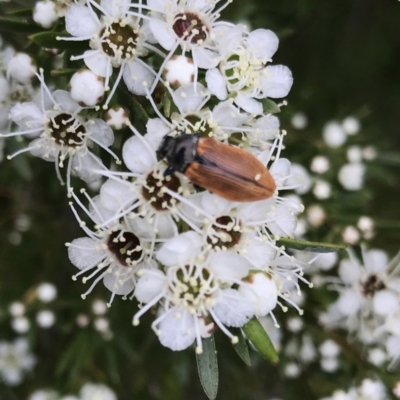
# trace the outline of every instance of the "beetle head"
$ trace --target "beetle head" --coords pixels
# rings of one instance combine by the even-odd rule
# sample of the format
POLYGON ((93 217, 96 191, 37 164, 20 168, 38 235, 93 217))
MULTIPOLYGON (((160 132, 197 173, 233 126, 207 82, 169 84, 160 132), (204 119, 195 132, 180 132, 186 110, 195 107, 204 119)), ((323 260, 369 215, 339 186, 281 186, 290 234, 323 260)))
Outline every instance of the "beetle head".
POLYGON ((199 139, 197 135, 182 134, 176 137, 165 136, 162 141, 158 149, 158 152, 162 158, 166 159, 169 165, 166 174, 171 174, 176 171, 184 173, 187 167, 195 160, 197 143, 199 139))

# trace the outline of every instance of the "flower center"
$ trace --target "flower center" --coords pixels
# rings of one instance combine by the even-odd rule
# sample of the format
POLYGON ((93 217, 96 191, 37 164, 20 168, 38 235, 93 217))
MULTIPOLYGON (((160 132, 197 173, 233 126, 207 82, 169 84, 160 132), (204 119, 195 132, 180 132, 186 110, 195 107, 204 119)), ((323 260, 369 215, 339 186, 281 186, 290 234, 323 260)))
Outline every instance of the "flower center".
POLYGON ((191 114, 193 115, 188 115, 183 119, 179 123, 178 128, 177 126, 177 131, 182 132, 189 134, 200 134, 206 137, 214 137, 214 128, 211 119, 207 119, 195 114, 191 114))
POLYGON ((249 89, 258 88, 260 84, 260 75, 265 66, 259 59, 252 57, 250 50, 242 50, 230 56, 225 62, 220 64, 220 68, 227 80, 230 92, 231 91, 239 90, 248 88, 249 89))
POLYGON ((216 219, 216 224, 212 224, 211 231, 212 233, 207 236, 207 242, 212 245, 213 248, 231 248, 238 244, 241 238, 240 226, 238 222, 229 216, 223 216, 216 219))
POLYGON ((184 266, 186 267, 177 268, 173 273, 169 288, 173 299, 176 303, 181 305, 188 309, 190 313, 195 313, 198 311, 205 313, 208 307, 213 306, 213 297, 219 286, 207 269, 202 267, 190 266, 184 266))
POLYGON ((172 27, 175 33, 178 37, 183 39, 195 44, 202 44, 206 39, 208 35, 209 30, 199 17, 194 13, 187 12, 189 13, 180 13, 175 16, 175 21, 172 27))
POLYGON ((371 297, 377 292, 386 288, 385 284, 375 275, 370 275, 367 279, 363 284, 362 286, 362 290, 363 294, 367 297, 371 297))
POLYGON ((142 194, 145 199, 152 205, 152 207, 159 211, 164 211, 176 204, 177 200, 167 193, 166 193, 161 189, 164 187, 173 191, 177 193, 180 186, 180 180, 174 175, 164 177, 162 173, 156 171, 151 173, 147 176, 146 181, 142 188, 142 194))
POLYGON ((65 145, 74 148, 81 146, 83 143, 84 133, 85 135, 86 131, 84 127, 77 119, 66 113, 62 113, 53 118, 50 119, 48 123, 48 129, 50 132, 52 137, 57 144, 61 145, 65 145))
POLYGON ((138 36, 130 25, 124 20, 120 20, 115 22, 106 27, 101 31, 100 36, 102 39, 102 49, 107 55, 118 60, 125 59, 130 59, 135 56, 137 52, 138 36))
POLYGON ((143 254, 143 250, 141 246, 140 240, 131 232, 125 232, 119 230, 110 234, 107 243, 108 250, 117 258, 119 262, 122 266, 126 267, 130 265, 136 265, 141 259, 143 254))

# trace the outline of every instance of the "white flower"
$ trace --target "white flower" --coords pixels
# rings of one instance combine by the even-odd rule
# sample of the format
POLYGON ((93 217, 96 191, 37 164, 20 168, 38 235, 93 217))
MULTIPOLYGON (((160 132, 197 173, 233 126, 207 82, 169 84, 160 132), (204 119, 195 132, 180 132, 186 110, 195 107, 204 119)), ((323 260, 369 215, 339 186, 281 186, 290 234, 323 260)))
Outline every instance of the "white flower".
POLYGON ((331 186, 327 181, 319 180, 317 181, 316 181, 313 189, 313 193, 316 198, 320 200, 324 200, 328 199, 331 195, 331 186))
POLYGON ((319 174, 323 174, 329 170, 330 168, 330 163, 328 158, 324 156, 315 156, 311 161, 310 169, 314 172, 319 174))
POLYGON ((194 81, 197 81, 197 68, 203 68, 208 69, 216 66, 220 58, 220 47, 217 38, 220 27, 224 24, 216 22, 220 15, 220 11, 227 6, 229 2, 218 8, 216 7, 220 0, 208 0, 204 1, 192 0, 181 1, 179 0, 150 0, 147 2, 149 11, 152 11, 149 27, 155 39, 163 48, 169 52, 164 63, 161 67, 156 80, 153 85, 154 88, 165 66, 179 46, 184 54, 191 51, 195 69, 195 74, 194 81))
POLYGON ((104 284, 112 293, 109 306, 116 295, 128 296, 134 289, 136 281, 134 273, 141 268, 152 265, 153 248, 146 237, 141 236, 141 232, 127 226, 124 222, 114 221, 112 212, 103 207, 98 196, 92 200, 88 197, 90 204, 90 211, 85 208, 76 196, 72 193, 75 200, 93 221, 97 223, 97 231, 91 231, 81 220, 73 206, 72 210, 80 223, 87 236, 72 241, 72 243, 67 243, 70 261, 81 271, 72 277, 75 281, 82 274, 91 273, 83 278, 83 284, 95 277, 91 287, 82 295, 83 299, 90 293, 98 282, 102 279, 104 284))
POLYGON ((350 116, 348 117, 346 117, 342 122, 342 127, 344 131, 345 131, 347 135, 354 135, 358 133, 360 129, 361 126, 359 121, 356 117, 350 116))
POLYGON ((117 397, 113 390, 107 386, 103 384, 86 383, 80 390, 80 395, 79 399, 82 400, 117 400, 117 397))
POLYGON ((361 397, 366 399, 377 400, 383 400, 387 399, 387 393, 385 385, 382 382, 374 380, 368 379, 364 379, 361 384, 358 390, 361 397))
POLYGON ((170 58, 165 65, 163 73, 164 77, 164 80, 174 87, 184 86, 194 82, 194 79, 197 73, 193 60, 189 58, 182 55, 180 56, 175 55, 170 58))
POLYGON ((259 29, 250 33, 244 32, 240 26, 221 28, 220 50, 222 59, 217 68, 209 69, 206 74, 207 85, 211 92, 220 100, 225 100, 229 94, 234 95, 234 101, 239 107, 252 114, 262 114, 262 104, 256 100, 268 97, 275 98, 285 97, 289 92, 293 82, 293 78, 291 72, 286 66, 280 65, 266 66, 278 48, 278 38, 271 30, 259 29))
POLYGON ((325 142, 329 147, 333 148, 337 148, 341 146, 345 143, 346 139, 346 134, 343 129, 341 125, 337 122, 333 121, 328 123, 323 127, 323 133, 322 131, 323 138, 325 142))
POLYGON ((9 308, 9 312, 11 316, 15 317, 19 317, 24 315, 26 310, 25 306, 23 303, 19 302, 14 302, 10 304, 9 308))
POLYGON ((298 186, 295 189, 296 193, 301 195, 307 193, 310 189, 312 185, 312 181, 310 176, 306 169, 302 165, 298 164, 291 164, 291 175, 287 181, 288 185, 298 186))
POLYGON ((19 338, 12 343, 4 341, 0 341, 0 377, 7 386, 14 386, 19 384, 22 382, 24 374, 32 370, 36 362, 35 357, 30 353, 27 339, 19 338))
POLYGON ((302 112, 298 112, 292 116, 291 121, 292 126, 296 129, 301 130, 306 128, 308 124, 308 120, 307 116, 303 113, 302 112))
POLYGON ((345 189, 353 191, 362 189, 364 183, 365 165, 362 163, 351 163, 343 165, 339 171, 338 179, 341 184, 345 189))
POLYGON ((39 300, 45 303, 51 302, 52 301, 56 299, 57 295, 57 289, 54 285, 50 283, 45 282, 41 284, 40 284, 37 289, 37 296, 39 300))
POLYGON ((245 258, 232 251, 209 252, 204 249, 205 243, 201 236, 194 232, 186 232, 166 242, 157 253, 157 258, 165 268, 164 271, 157 269, 142 269, 135 293, 137 299, 146 304, 134 315, 134 325, 139 324, 139 318, 148 310, 160 302, 159 317, 151 324, 163 345, 174 350, 182 350, 196 341, 196 351, 200 353, 202 348, 201 339, 210 335, 216 325, 235 342, 237 340, 224 326, 241 327, 254 315, 267 315, 275 307, 277 296, 277 289, 273 280, 262 272, 249 277, 249 264, 245 258), (232 288, 237 285, 238 289, 232 288))
POLYGON ((23 334, 29 331, 30 327, 30 322, 27 318, 23 316, 19 316, 12 319, 11 324, 12 329, 17 333, 19 334, 23 334))
POLYGON ((41 310, 36 316, 36 321, 39 327, 44 328, 49 328, 53 326, 55 322, 55 315, 52 311, 48 310, 41 310))
POLYGON ((72 99, 79 103, 80 105, 90 107, 95 105, 102 100, 105 91, 104 84, 103 80, 91 71, 86 69, 77 72, 73 75, 70 81, 70 90, 72 99))
POLYGON ((338 356, 340 352, 340 348, 334 341, 330 340, 325 340, 320 346, 319 348, 320 354, 324 357, 328 358, 329 357, 333 358, 338 356))
POLYGON ((350 163, 359 163, 362 161, 363 155, 363 151, 361 147, 357 146, 352 146, 348 148, 347 153, 347 158, 350 163))
POLYGON ((359 242, 360 238, 360 234, 358 230, 353 226, 349 225, 343 230, 342 235, 343 241, 348 244, 353 245, 359 242))
POLYGON ((114 136, 110 127, 102 120, 98 118, 87 120, 79 114, 83 109, 71 97, 70 93, 62 90, 57 90, 51 93, 40 76, 42 87, 40 106, 33 102, 16 104, 10 111, 10 117, 18 126, 18 131, 3 135, 5 137, 18 136, 37 137, 24 149, 19 151, 8 157, 10 159, 21 153, 29 151, 34 155, 47 161, 55 163, 57 175, 60 181, 63 182, 59 169, 64 166, 64 161, 68 158, 67 173, 67 185, 69 190, 71 173, 75 173, 82 179, 89 183, 100 179, 100 175, 92 171, 105 168, 100 159, 89 150, 93 142, 113 155, 119 163, 118 159, 108 148, 114 142, 114 136))
POLYGON ((148 134, 143 136, 130 125, 131 131, 135 134, 125 142, 122 150, 123 158, 127 167, 131 172, 124 173, 104 172, 104 176, 111 178, 101 186, 100 199, 104 208, 110 210, 112 213, 108 222, 117 221, 121 218, 125 218, 125 223, 143 237, 153 243, 164 240, 177 234, 178 230, 176 225, 175 218, 183 218, 180 210, 182 201, 188 202, 183 195, 190 194, 190 184, 177 175, 163 176, 167 166, 163 161, 158 162, 156 152, 162 137, 165 133, 160 125, 160 120, 149 120, 147 125, 148 134), (128 177, 133 180, 122 179, 128 177))
POLYGON ((152 50, 157 51, 152 46, 146 43, 146 32, 140 27, 142 15, 129 11, 130 2, 126 0, 116 2, 112 0, 103 0, 98 4, 90 1, 87 6, 79 4, 73 4, 65 14, 66 31, 74 37, 70 38, 64 37, 58 40, 90 40, 91 50, 86 50, 82 55, 71 58, 74 60, 83 59, 87 67, 98 76, 105 78, 106 91, 109 86, 109 81, 114 68, 120 68, 118 75, 105 102, 104 108, 106 108, 114 93, 122 77, 130 91, 136 94, 143 95, 147 94, 154 81, 155 71, 140 59, 148 53, 149 45, 152 50), (101 19, 92 11, 92 6, 96 7, 101 13, 101 19))
POLYGON ((28 54, 24 53, 16 53, 9 61, 7 67, 7 77, 13 79, 19 83, 24 85, 30 83, 34 76, 36 71, 36 67, 33 63, 32 58, 28 54))
POLYGON ((350 259, 345 259, 340 262, 339 267, 339 274, 344 286, 334 286, 339 292, 339 298, 333 305, 336 309, 338 313, 336 318, 338 326, 344 327, 352 333, 360 335, 368 328, 369 323, 372 330, 382 324, 383 319, 390 315, 400 311, 398 299, 400 294, 400 277, 394 274, 396 267, 399 263, 399 256, 396 257, 389 263, 387 255, 383 250, 367 250, 363 247, 363 264, 358 261, 353 253, 349 251, 350 259))
POLYGON ((107 110, 105 119, 108 125, 114 129, 115 130, 120 130, 124 127, 128 125, 129 125, 129 119, 127 111, 122 107, 114 107, 116 108, 111 108, 107 110))
POLYGON ((47 29, 51 28, 58 19, 59 17, 56 10, 56 4, 52 1, 46 0, 36 2, 35 7, 33 13, 33 20, 38 24, 44 28, 47 29))
MULTIPOLYGON (((48 389, 45 389, 41 390, 37 390, 31 393, 29 397, 28 396, 28 400, 60 400, 60 395, 56 391, 48 389)), ((75 400, 77 400, 76 397, 75 400)))

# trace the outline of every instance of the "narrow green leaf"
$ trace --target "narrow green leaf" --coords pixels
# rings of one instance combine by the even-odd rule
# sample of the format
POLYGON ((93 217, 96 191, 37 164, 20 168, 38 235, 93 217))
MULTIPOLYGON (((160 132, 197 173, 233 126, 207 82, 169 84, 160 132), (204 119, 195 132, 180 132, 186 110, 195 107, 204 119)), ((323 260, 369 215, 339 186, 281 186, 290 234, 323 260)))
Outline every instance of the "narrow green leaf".
POLYGON ((333 244, 317 242, 307 241, 295 239, 287 238, 280 238, 277 242, 278 245, 293 249, 313 252, 320 253, 325 253, 334 252, 340 250, 346 250, 346 245, 342 244, 333 244))
POLYGON ((234 349, 239 356, 244 362, 246 365, 251 366, 251 361, 249 352, 247 344, 242 332, 240 328, 231 328, 231 332, 238 338, 238 343, 237 343, 233 345, 234 349))
POLYGON ((16 16, 0 16, 0 30, 3 31, 29 32, 27 33, 37 32, 43 29, 36 24, 30 19, 24 17, 16 16))
POLYGON ((167 118, 169 118, 171 113, 171 100, 170 96, 168 92, 164 93, 161 100, 164 114, 167 118))
POLYGON ((266 114, 272 114, 279 113, 281 110, 275 102, 269 99, 265 98, 266 99, 262 99, 261 101, 263 108, 263 112, 266 114))
POLYGON ((82 42, 63 40, 58 40, 58 38, 69 37, 69 35, 66 31, 62 32, 46 31, 47 32, 42 32, 34 34, 28 37, 30 40, 39 45, 46 48, 67 49, 74 49, 78 50, 81 48, 89 47, 87 45, 87 41, 80 41, 82 42))
POLYGON ((120 86, 117 90, 118 95, 119 99, 130 112, 134 116, 138 118, 143 124, 146 124, 149 119, 149 115, 145 109, 135 97, 136 96, 128 91, 129 90, 124 89, 120 86))
POLYGON ((10 16, 23 16, 27 17, 32 18, 33 11, 33 7, 23 7, 25 8, 20 8, 12 10, 6 11, 6 14, 10 16))
POLYGON ((75 68, 63 68, 61 69, 55 69, 50 71, 51 76, 68 76, 73 74, 79 70, 75 68))
POLYGON ((249 322, 242 327, 243 331, 244 331, 250 341, 263 357, 274 365, 275 365, 279 362, 279 358, 273 345, 267 333, 257 318, 253 317, 249 322))
POLYGON ((205 393, 210 400, 214 400, 216 398, 218 390, 218 367, 214 336, 210 337, 202 340, 203 350, 202 354, 196 354, 196 357, 200 381, 205 392, 205 393))

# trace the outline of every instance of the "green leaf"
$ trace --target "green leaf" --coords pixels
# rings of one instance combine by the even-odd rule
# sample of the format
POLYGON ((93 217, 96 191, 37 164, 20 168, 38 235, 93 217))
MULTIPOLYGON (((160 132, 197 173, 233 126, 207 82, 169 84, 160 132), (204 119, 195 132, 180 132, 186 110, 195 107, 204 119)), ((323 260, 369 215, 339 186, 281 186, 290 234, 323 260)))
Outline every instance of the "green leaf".
POLYGON ((262 105, 264 114, 273 114, 281 112, 281 110, 275 102, 269 99, 266 98, 261 100, 262 105))
POLYGON ((234 349, 239 356, 244 362, 246 365, 251 366, 251 361, 249 352, 247 344, 242 332, 240 328, 231 328, 232 333, 237 337, 239 341, 235 344, 233 345, 234 349))
POLYGON ((164 93, 161 99, 164 115, 168 118, 170 117, 171 111, 171 100, 170 96, 168 92, 164 93))
POLYGON ((279 362, 279 358, 277 353, 267 333, 257 318, 253 317, 249 322, 242 327, 243 331, 244 331, 248 338, 254 346, 262 356, 264 358, 270 362, 275 365, 279 362))
POLYGON ((88 48, 87 41, 78 41, 58 40, 58 38, 69 37, 69 35, 66 31, 62 32, 46 31, 47 32, 42 32, 31 35, 29 38, 31 40, 42 47, 48 48, 65 49, 73 49, 78 50, 81 48, 88 48))
POLYGON ((6 14, 10 16, 22 16, 32 18, 33 11, 33 7, 27 7, 23 8, 20 8, 13 10, 6 11, 6 14))
POLYGON ((79 70, 75 68, 62 68, 60 69, 55 69, 50 71, 51 76, 68 76, 73 74, 79 70))
POLYGON ((302 240, 287 238, 281 238, 277 241, 277 245, 282 246, 293 249, 313 252, 320 253, 325 253, 334 252, 340 250, 346 250, 347 246, 343 244, 333 244, 317 242, 306 241, 302 240))
POLYGON ((214 335, 210 337, 202 340, 203 352, 200 354, 196 354, 196 357, 200 381, 205 393, 210 400, 214 400, 216 398, 218 390, 218 366, 216 352, 214 335))
POLYGON ((149 119, 149 115, 145 109, 141 104, 135 97, 136 96, 128 91, 129 90, 124 89, 120 86, 117 90, 118 95, 119 99, 130 112, 132 116, 138 117, 139 120, 145 125, 149 119))
POLYGON ((43 29, 36 24, 32 22, 32 20, 28 18, 17 16, 0 16, 0 30, 3 31, 29 32, 27 33, 37 32, 43 29))

